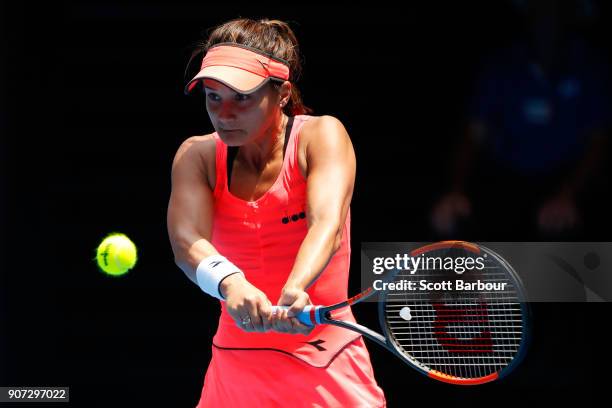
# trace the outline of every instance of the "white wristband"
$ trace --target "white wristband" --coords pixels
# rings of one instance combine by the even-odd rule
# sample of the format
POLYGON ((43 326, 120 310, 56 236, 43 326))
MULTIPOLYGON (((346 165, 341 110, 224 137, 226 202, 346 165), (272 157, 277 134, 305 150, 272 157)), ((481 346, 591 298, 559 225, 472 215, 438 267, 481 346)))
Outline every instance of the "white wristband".
POLYGON ((242 271, 232 263, 224 257, 220 255, 212 255, 202 260, 199 264, 196 270, 196 279, 201 289, 206 293, 221 300, 224 300, 219 287, 222 280, 229 275, 236 273, 240 273, 244 275, 242 271))

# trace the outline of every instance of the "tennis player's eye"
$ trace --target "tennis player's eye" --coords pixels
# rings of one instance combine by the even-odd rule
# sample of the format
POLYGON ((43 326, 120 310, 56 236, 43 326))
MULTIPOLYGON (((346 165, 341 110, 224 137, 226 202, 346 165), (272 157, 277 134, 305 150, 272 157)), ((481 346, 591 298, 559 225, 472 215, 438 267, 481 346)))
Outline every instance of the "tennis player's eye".
POLYGON ((212 101, 219 101, 220 99, 220 98, 217 94, 213 93, 208 93, 206 96, 208 97, 206 98, 212 101))
POLYGON ((250 99, 250 95, 242 94, 237 94, 235 99, 239 101, 245 101, 249 99, 250 99))

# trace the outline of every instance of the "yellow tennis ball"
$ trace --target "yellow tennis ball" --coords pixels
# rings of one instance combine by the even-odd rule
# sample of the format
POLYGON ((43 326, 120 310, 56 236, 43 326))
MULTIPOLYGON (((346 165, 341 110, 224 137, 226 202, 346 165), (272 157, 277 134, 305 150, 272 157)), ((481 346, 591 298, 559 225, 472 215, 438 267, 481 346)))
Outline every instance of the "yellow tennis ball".
POLYGON ((137 250, 134 244, 126 235, 118 233, 113 233, 105 238, 98 247, 96 257, 99 268, 104 272, 110 275, 117 276, 123 275, 128 271, 133 268, 137 260, 137 250))

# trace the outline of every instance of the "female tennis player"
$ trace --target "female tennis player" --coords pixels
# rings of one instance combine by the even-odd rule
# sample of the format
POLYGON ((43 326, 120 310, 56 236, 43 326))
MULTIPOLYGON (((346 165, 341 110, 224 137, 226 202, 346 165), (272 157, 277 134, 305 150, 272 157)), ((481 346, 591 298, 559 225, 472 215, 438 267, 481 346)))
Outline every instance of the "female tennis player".
MULTIPOLYGON (((313 328, 303 325, 293 316, 309 304, 332 304, 347 299, 350 256, 350 206, 355 176, 355 156, 349 136, 341 122, 332 116, 310 116, 311 111, 304 106, 295 83, 301 68, 297 39, 287 23, 276 20, 237 19, 215 28, 201 49, 204 56, 199 72, 186 86, 186 93, 204 92, 207 111, 215 132, 208 135, 190 137, 181 144, 172 163, 172 190, 168 211, 168 230, 177 265, 205 292, 220 300, 221 312, 217 331, 213 339, 212 357, 205 378, 198 407, 244 406, 261 407, 385 407, 385 397, 375 380, 368 352, 360 335, 336 326, 324 325, 313 328), (288 310, 272 313, 272 304, 291 306, 288 310)), ((340 318, 355 322, 350 308, 346 308, 340 318)))

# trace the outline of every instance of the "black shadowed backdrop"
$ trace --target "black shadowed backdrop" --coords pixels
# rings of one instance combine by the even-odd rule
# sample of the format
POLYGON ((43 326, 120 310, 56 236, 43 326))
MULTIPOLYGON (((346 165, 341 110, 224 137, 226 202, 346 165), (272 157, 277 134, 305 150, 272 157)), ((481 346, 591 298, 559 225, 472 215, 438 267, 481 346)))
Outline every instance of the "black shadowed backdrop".
MULTIPOLYGON (((2 3, 0 35, 0 211, 0 386, 69 386, 72 406, 195 406, 199 398, 218 315, 218 304, 189 281, 175 264, 165 225, 172 159, 180 143, 188 137, 213 132, 201 98, 183 96, 184 72, 191 48, 212 27, 235 17, 276 18, 289 22, 298 37, 304 57, 304 73, 298 84, 306 103, 316 114, 339 117, 350 135, 357 155, 357 178, 352 204, 352 261, 350 293, 359 291, 359 247, 365 241, 431 241, 443 238, 488 241, 535 241, 543 239, 528 216, 523 217, 513 204, 522 200, 517 180, 503 173, 508 187, 501 195, 474 169, 470 183, 478 188, 483 208, 495 206, 499 231, 482 219, 444 236, 432 227, 431 212, 442 195, 451 190, 454 161, 474 108, 480 75, 490 58, 528 32, 524 2, 515 1, 431 2, 387 3, 252 4, 166 1, 124 3, 102 2, 2 3), (95 247, 108 232, 125 232, 139 247, 139 263, 123 278, 111 278, 99 272, 93 261, 95 247), (524 221, 507 230, 501 223, 518 215, 524 221)), ((391 408, 418 402, 481 405, 497 400, 526 404, 554 399, 590 402, 600 393, 609 358, 603 330, 610 308, 607 303, 577 304, 534 304, 534 341, 522 366, 503 382, 466 389, 434 382, 404 366, 390 354, 367 341, 376 376, 391 408)), ((602 144, 600 164, 589 176, 579 200, 584 222, 580 230, 545 240, 609 241, 609 145, 602 144)), ((570 27, 588 46, 596 61, 606 67, 612 53, 610 44, 612 8, 605 2, 575 2, 570 27)), ((593 121, 607 138, 609 111, 607 84, 601 80, 600 95, 585 104, 602 113, 593 121)), ((376 307, 365 303, 353 310, 364 325, 377 328, 376 307)))

